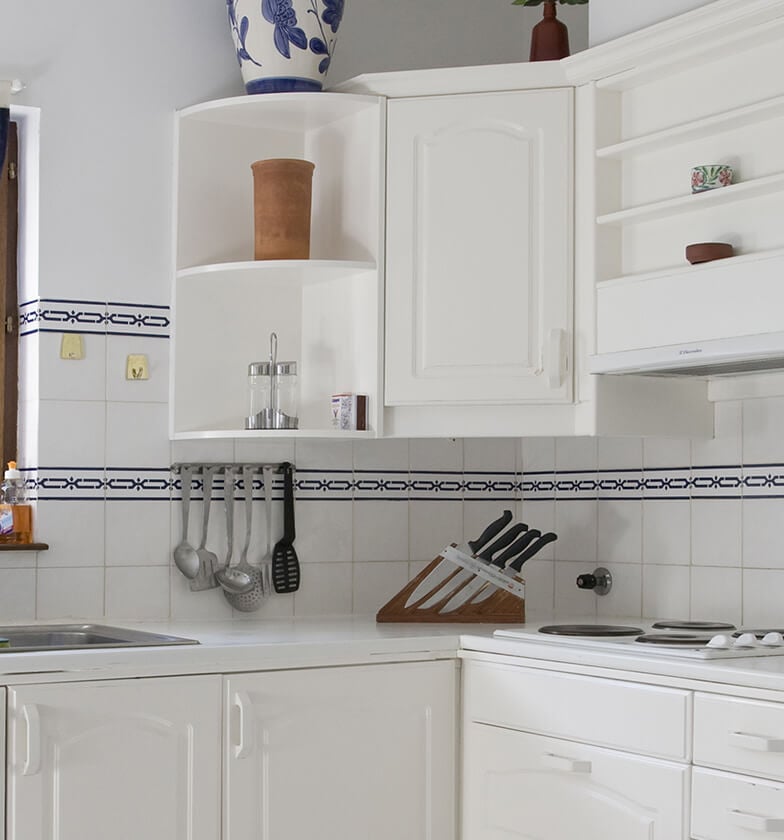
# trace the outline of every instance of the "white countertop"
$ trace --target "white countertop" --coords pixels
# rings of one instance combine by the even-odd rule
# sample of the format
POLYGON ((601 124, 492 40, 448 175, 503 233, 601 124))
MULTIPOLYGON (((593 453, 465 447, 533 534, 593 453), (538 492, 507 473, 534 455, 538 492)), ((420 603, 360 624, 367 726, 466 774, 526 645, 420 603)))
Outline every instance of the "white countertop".
MULTIPOLYGON (((784 693, 784 656, 706 661, 661 657, 628 649, 594 651, 564 643, 540 644, 511 639, 493 638, 494 625, 376 623, 373 618, 345 618, 207 622, 112 622, 112 625, 196 639, 199 645, 0 654, 0 682, 7 685, 21 683, 268 670, 454 658, 459 655, 488 654, 534 666, 596 673, 621 679, 642 679, 648 674, 656 680, 698 687, 711 684, 784 693)), ((605 623, 630 623, 630 619, 601 620, 605 623)))

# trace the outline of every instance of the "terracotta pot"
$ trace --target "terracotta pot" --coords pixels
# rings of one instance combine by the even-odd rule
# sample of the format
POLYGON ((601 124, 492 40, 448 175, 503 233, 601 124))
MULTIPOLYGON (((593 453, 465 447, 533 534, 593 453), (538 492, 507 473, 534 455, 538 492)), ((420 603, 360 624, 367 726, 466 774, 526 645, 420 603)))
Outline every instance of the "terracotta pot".
POLYGON ((543 19, 533 28, 531 38, 530 61, 558 60, 570 55, 567 26, 556 18, 556 5, 555 0, 545 0, 543 8, 543 19))
POLYGON ((308 259, 310 254, 311 200, 314 163, 297 159, 269 159, 251 163, 254 185, 255 260, 308 259))

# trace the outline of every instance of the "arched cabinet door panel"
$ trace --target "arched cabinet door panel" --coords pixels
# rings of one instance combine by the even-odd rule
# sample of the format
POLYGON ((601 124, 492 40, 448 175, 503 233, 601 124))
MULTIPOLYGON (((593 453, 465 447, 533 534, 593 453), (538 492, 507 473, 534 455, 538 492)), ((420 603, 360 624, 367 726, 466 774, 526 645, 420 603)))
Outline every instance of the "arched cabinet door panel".
POLYGON ((92 683, 25 686, 9 690, 8 797, 8 840, 215 840, 220 834, 220 778, 221 678, 217 676, 109 681, 92 683))
POLYGON ((571 401, 572 179, 572 93, 569 88, 402 99, 388 103, 388 141, 386 324, 386 404, 391 405, 450 403, 562 403, 571 401))

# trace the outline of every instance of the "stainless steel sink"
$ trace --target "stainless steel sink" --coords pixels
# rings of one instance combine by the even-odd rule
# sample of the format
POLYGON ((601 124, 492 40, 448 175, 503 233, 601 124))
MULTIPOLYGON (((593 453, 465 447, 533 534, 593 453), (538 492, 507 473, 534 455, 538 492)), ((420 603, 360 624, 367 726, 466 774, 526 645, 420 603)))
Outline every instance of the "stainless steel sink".
POLYGON ((59 650, 142 647, 200 644, 196 640, 162 634, 95 624, 64 624, 62 625, 0 626, 0 639, 8 639, 8 644, 0 647, 0 653, 59 650))

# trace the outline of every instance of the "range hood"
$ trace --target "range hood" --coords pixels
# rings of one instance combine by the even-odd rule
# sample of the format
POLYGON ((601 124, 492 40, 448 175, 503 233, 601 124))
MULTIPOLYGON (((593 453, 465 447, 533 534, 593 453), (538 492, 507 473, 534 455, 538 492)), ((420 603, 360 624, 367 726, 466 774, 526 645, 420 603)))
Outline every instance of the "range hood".
POLYGON ((608 353, 593 355, 589 361, 589 372, 595 374, 630 374, 701 377, 750 373, 784 369, 784 331, 762 334, 608 353))

